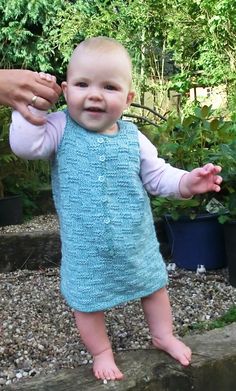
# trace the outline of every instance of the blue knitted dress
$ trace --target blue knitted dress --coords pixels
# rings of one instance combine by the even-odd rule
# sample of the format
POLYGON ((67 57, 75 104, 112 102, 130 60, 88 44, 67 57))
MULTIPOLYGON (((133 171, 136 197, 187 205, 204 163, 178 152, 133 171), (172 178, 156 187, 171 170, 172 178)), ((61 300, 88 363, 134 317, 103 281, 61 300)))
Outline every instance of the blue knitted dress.
POLYGON ((59 218, 62 247, 61 276, 61 291, 68 304, 74 309, 85 312, 91 312, 108 309, 113 306, 135 299, 146 296, 165 286, 167 282, 166 268, 159 251, 159 245, 156 238, 149 199, 140 179, 140 153, 137 127, 129 122, 118 121, 119 132, 114 135, 103 135, 95 132, 91 132, 81 127, 67 115, 65 131, 52 165, 52 183, 54 199, 59 218))

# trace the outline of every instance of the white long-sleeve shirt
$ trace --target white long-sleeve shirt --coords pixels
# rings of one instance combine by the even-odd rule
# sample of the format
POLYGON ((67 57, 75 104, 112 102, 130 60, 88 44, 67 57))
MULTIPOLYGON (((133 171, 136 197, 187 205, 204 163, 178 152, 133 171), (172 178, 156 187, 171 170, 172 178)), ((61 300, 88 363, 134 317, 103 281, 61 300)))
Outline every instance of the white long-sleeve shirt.
MULTIPOLYGON (((13 111, 12 117, 12 121, 10 129, 10 143, 12 151, 18 156, 22 158, 31 160, 42 159, 51 159, 57 150, 64 132, 66 121, 66 116, 63 111, 47 114, 46 112, 30 107, 31 111, 37 115, 47 117, 47 122, 43 125, 37 126, 32 124, 25 120, 23 116, 18 111, 13 111)), ((141 165, 140 170, 140 174, 144 187, 150 194, 154 195, 169 196, 177 198, 182 198, 179 189, 179 184, 182 177, 186 171, 173 167, 158 156, 157 149, 139 130, 140 158, 141 165)))

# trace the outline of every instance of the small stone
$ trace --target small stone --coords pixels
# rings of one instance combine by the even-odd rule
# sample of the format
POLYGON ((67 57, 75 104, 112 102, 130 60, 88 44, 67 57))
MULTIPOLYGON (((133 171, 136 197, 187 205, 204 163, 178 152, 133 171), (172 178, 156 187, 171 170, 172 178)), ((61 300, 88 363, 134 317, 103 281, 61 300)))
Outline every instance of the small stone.
POLYGON ((0 385, 5 385, 6 384, 6 380, 4 378, 0 377, 0 385))

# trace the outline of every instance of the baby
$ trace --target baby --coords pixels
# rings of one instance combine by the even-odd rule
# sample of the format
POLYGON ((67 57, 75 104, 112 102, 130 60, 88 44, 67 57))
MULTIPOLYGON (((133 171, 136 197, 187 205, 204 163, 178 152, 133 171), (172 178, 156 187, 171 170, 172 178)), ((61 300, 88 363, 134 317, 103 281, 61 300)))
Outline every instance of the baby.
MULTIPOLYGON (((209 191, 219 191, 222 178, 218 175, 222 168, 209 164, 188 172, 173 167, 157 156, 157 150, 151 143, 131 122, 120 120, 122 113, 131 103, 134 97, 132 89, 132 67, 130 58, 124 47, 118 41, 105 37, 96 37, 85 40, 76 47, 69 62, 66 81, 61 84, 67 104, 67 110, 49 114, 31 107, 32 112, 45 119, 45 124, 40 126, 31 125, 17 111, 13 112, 10 134, 10 142, 12 149, 18 156, 28 159, 52 159, 52 184, 54 199, 60 223, 62 250, 61 273, 61 291, 68 304, 74 310, 75 320, 82 340, 93 357, 93 371, 97 379, 122 379, 124 375, 116 365, 105 325, 104 310, 131 300, 140 299, 155 347, 165 351, 186 367, 191 361, 191 349, 173 335, 171 310, 167 290, 167 274, 165 264, 160 254, 155 232, 148 194, 186 198, 209 191)), ((35 97, 34 102, 38 99, 40 104, 42 97, 35 97)), ((56 78, 45 74, 45 78, 56 78)))

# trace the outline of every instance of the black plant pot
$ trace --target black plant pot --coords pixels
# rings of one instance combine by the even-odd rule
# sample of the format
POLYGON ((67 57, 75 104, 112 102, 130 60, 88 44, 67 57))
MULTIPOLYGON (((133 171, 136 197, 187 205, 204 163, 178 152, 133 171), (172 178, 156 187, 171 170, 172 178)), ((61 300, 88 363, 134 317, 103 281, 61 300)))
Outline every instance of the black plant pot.
POLYGON ((204 265, 207 270, 222 268, 226 266, 226 255, 225 251, 223 227, 217 220, 217 216, 208 214, 209 215, 199 215, 193 220, 183 217, 176 221, 173 220, 170 216, 166 216, 166 225, 167 233, 171 250, 171 256, 172 260, 178 267, 190 270, 196 270, 199 265, 204 265))
POLYGON ((0 199, 0 226, 14 225, 22 223, 23 213, 22 200, 20 195, 13 195, 15 196, 11 196, 5 197, 0 199))
POLYGON ((226 223, 223 225, 224 229, 224 233, 225 243, 226 253, 228 265, 229 280, 230 284, 234 287, 236 287, 236 220, 231 222, 226 223))

